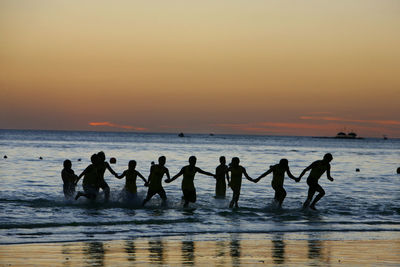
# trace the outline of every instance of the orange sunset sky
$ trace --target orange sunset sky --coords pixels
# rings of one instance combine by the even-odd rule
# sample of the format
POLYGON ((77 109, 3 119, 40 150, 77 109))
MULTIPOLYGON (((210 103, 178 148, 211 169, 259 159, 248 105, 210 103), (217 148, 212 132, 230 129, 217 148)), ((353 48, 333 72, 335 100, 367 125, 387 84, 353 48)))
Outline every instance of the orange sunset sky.
POLYGON ((0 129, 36 129, 207 133, 332 136, 342 130, 355 131, 362 137, 400 137, 400 0, 279 1, 258 0, 146 1, 122 0, 108 1, 0 0, 0 129))

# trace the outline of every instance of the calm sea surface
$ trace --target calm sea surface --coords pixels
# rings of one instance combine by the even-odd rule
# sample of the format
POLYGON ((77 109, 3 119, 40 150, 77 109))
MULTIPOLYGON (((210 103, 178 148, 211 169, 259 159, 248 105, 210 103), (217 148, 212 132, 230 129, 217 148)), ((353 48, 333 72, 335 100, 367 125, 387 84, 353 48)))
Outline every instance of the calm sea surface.
MULTIPOLYGON (((121 240, 146 237, 170 237, 187 235, 196 240, 217 240, 230 235, 269 236, 279 234, 291 239, 395 239, 400 237, 400 175, 395 173, 400 164, 400 139, 388 139, 339 140, 305 137, 275 137, 271 136, 191 135, 181 138, 174 134, 149 134, 125 133, 0 130, 0 244, 75 241, 90 241, 121 240), (157 195, 143 209, 137 204, 124 203, 119 196, 126 180, 118 180, 106 171, 105 178, 111 188, 111 200, 104 204, 101 193, 99 200, 94 203, 81 199, 77 201, 66 201, 63 196, 61 175, 62 164, 65 159, 71 159, 75 173, 79 174, 89 163, 90 154, 103 150, 108 158, 115 157, 118 163, 111 165, 119 174, 127 168, 128 160, 137 160, 137 168, 147 179, 151 161, 157 161, 159 156, 165 155, 171 175, 176 174, 187 162, 189 156, 194 155, 198 158, 197 166, 206 171, 214 172, 220 155, 225 155, 228 161, 237 155, 251 177, 257 177, 282 158, 288 158, 292 173, 296 176, 313 161, 320 159, 327 151, 334 155, 331 174, 335 181, 329 182, 324 175, 319 181, 327 194, 317 205, 318 211, 304 211, 300 208, 307 194, 306 175, 299 184, 286 177, 285 186, 288 194, 281 210, 277 209, 271 204, 274 192, 270 186, 271 176, 264 177, 257 185, 244 179, 238 209, 228 209, 232 193, 228 187, 226 199, 214 199, 215 178, 197 174, 195 179, 198 201, 188 209, 182 208, 180 184, 182 177, 170 184, 164 184, 168 199, 168 206, 162 209, 157 195)), ((143 199, 148 190, 138 178, 139 199, 143 199)), ((77 189, 81 191, 81 181, 77 189)))

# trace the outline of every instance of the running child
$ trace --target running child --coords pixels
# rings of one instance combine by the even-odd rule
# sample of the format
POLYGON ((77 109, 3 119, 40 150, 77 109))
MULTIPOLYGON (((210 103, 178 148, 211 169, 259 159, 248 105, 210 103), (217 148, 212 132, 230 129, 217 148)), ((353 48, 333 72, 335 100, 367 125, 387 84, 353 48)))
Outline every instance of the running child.
POLYGON ((198 172, 202 174, 214 177, 216 176, 212 173, 206 172, 195 166, 197 161, 196 157, 192 155, 189 159, 189 165, 183 167, 180 172, 170 179, 166 179, 164 182, 169 183, 173 181, 182 175, 183 175, 182 183, 181 187, 183 194, 183 198, 185 202, 183 207, 188 207, 189 203, 190 202, 195 203, 197 198, 196 194, 196 190, 194 184, 194 178, 196 173, 198 172))
POLYGON ((63 170, 61 171, 61 175, 63 182, 63 189, 64 195, 66 199, 72 198, 75 193, 75 189, 77 181, 78 181, 78 177, 74 172, 72 169, 72 165, 71 161, 67 159, 63 163, 63 170))
POLYGON ((238 208, 238 202, 240 194, 241 186, 242 182, 242 178, 243 174, 249 181, 255 182, 254 181, 247 173, 245 168, 240 165, 239 166, 240 160, 238 157, 234 157, 227 171, 231 173, 231 179, 229 185, 232 189, 233 193, 232 199, 229 206, 231 208, 235 205, 236 208, 238 208))
POLYGON ((162 186, 162 178, 164 174, 167 176, 167 180, 170 179, 169 169, 165 167, 166 159, 165 155, 158 158, 158 164, 152 164, 149 175, 148 182, 149 187, 148 190, 147 195, 142 204, 143 207, 155 194, 157 194, 161 197, 163 207, 166 203, 167 197, 165 191, 162 186))
POLYGON ((228 171, 228 167, 226 164, 226 157, 222 156, 219 158, 220 164, 216 169, 216 176, 215 174, 216 182, 215 193, 217 198, 225 198, 226 194, 226 186, 225 177, 229 185, 229 183, 230 183, 228 171))
POLYGON ((325 195, 325 191, 318 183, 318 181, 322 175, 326 172, 328 180, 334 181, 330 174, 330 167, 331 169, 330 163, 334 157, 330 153, 324 155, 323 160, 318 160, 314 162, 302 171, 298 179, 299 182, 302 177, 307 171, 311 170, 311 171, 307 179, 307 183, 309 187, 308 194, 307 198, 303 205, 303 208, 309 207, 314 210, 316 210, 315 206, 318 201, 325 195), (315 197, 313 201, 312 200, 314 195, 318 190, 319 194, 315 197), (312 201, 311 205, 308 204, 312 201))
POLYGON ((293 176, 289 169, 288 163, 288 159, 281 159, 279 163, 270 167, 268 171, 261 175, 256 179, 254 181, 256 184, 261 179, 271 173, 273 173, 273 177, 271 183, 271 185, 275 192, 274 200, 279 204, 279 207, 281 207, 284 200, 287 194, 286 191, 283 186, 284 182, 285 172, 289 177, 297 182, 299 181, 297 178, 293 176))
POLYGON ((146 186, 147 185, 147 181, 140 172, 139 172, 135 169, 137 164, 135 160, 131 160, 128 164, 128 169, 124 171, 121 175, 116 174, 116 178, 121 179, 126 176, 126 181, 124 187, 127 199, 133 199, 137 197, 137 191, 136 180, 138 175, 144 182, 146 186))

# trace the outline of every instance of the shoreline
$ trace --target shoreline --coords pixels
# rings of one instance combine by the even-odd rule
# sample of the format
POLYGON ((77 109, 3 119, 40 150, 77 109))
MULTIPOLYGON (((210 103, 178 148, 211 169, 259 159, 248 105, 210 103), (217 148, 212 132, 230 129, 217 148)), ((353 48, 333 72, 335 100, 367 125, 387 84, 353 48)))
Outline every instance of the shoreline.
POLYGON ((361 266, 370 265, 400 265, 400 237, 389 239, 342 240, 326 239, 321 240, 313 238, 295 240, 285 238, 285 235, 275 235, 267 239, 261 235, 254 235, 244 236, 232 234, 212 240, 195 240, 190 236, 158 237, 108 241, 97 241, 17 244, 0 245, 0 266, 115 266, 148 265, 214 265, 222 266, 271 265, 284 264, 285 266, 314 265, 330 266, 357 265, 361 266))

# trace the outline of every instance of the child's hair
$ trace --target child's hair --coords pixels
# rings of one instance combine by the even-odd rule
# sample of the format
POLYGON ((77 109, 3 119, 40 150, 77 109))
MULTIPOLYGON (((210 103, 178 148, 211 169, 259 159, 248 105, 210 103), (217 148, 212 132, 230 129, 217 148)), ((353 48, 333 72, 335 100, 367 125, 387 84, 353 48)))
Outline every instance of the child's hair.
POLYGON ((279 164, 282 166, 288 166, 288 160, 284 158, 280 160, 279 164))
POLYGON ((72 164, 70 160, 66 159, 63 163, 64 168, 68 169, 72 167, 72 164))
POLYGON ((233 157, 232 160, 232 165, 235 166, 239 165, 240 161, 241 160, 237 157, 233 157))
POLYGON ((128 168, 130 169, 134 169, 135 168, 137 163, 136 162, 135 160, 130 160, 128 164, 128 168))

